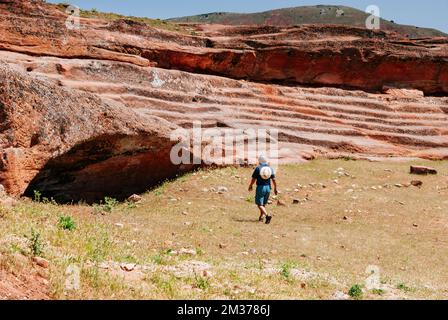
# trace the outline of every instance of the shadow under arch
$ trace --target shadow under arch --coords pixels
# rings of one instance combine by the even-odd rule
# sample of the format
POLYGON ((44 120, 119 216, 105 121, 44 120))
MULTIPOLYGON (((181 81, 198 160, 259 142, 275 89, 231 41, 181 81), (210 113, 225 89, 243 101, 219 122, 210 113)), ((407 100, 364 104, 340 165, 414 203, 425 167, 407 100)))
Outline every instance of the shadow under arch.
POLYGON ((59 203, 74 203, 82 201, 90 204, 103 200, 106 196, 122 200, 133 194, 145 192, 161 182, 193 169, 193 165, 173 165, 170 159, 170 154, 173 143, 165 137, 136 134, 137 135, 103 135, 77 145, 64 154, 50 160, 46 164, 30 183, 23 196, 33 197, 35 191, 39 191, 42 197, 53 199, 59 203))

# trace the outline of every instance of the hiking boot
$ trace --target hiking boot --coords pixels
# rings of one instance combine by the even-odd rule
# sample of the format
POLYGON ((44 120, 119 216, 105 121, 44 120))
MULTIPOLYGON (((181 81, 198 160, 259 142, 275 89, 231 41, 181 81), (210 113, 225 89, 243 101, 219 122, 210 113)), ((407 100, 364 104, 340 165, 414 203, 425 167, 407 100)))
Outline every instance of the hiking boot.
POLYGON ((266 223, 267 225, 271 223, 272 217, 273 216, 267 216, 266 219, 266 223))
POLYGON ((264 218, 262 217, 260 217, 259 220, 259 222, 264 222, 264 218))

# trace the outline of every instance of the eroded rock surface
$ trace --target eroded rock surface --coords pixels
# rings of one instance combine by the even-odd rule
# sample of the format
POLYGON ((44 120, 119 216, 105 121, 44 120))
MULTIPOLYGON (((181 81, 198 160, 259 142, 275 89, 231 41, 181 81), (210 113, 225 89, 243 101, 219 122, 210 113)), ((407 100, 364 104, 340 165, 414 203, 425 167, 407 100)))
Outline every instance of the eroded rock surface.
POLYGON ((172 165, 168 155, 174 142, 168 138, 173 129, 191 127, 193 121, 201 121, 203 127, 225 129, 272 128, 279 130, 280 158, 282 162, 298 162, 317 157, 353 156, 375 159, 409 157, 448 159, 448 85, 447 38, 407 40, 392 34, 347 27, 307 26, 292 28, 256 27, 195 26, 198 36, 168 32, 127 20, 108 21, 95 19, 81 19, 81 30, 70 30, 65 27, 66 14, 41 1, 0 0, 0 182, 12 196, 30 195, 39 189, 45 196, 58 198, 64 201, 79 200, 95 201, 107 195, 122 198, 144 191, 155 183, 191 168, 172 165), (321 87, 303 87, 299 84, 313 85, 321 87), (347 87, 365 90, 343 90, 347 87))
POLYGON ((0 63, 0 181, 11 195, 33 195, 34 190, 40 191, 43 196, 63 201, 78 200, 94 201, 103 198, 105 194, 121 198, 133 193, 145 191, 147 187, 177 173, 181 169, 171 164, 169 156, 173 143, 169 138, 169 133, 172 127, 167 121, 149 115, 139 114, 119 102, 103 99, 98 96, 76 90, 66 89, 48 81, 29 75, 15 67, 0 63))

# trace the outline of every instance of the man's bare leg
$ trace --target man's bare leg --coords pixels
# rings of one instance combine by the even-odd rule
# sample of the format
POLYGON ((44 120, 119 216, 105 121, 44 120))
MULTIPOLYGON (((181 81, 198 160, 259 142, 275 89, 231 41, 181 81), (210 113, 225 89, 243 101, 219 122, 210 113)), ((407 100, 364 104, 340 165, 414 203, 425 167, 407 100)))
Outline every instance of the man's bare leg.
POLYGON ((267 212, 265 207, 263 206, 258 206, 258 207, 260 211, 260 216, 259 221, 262 221, 265 215, 266 216, 267 216, 267 212))

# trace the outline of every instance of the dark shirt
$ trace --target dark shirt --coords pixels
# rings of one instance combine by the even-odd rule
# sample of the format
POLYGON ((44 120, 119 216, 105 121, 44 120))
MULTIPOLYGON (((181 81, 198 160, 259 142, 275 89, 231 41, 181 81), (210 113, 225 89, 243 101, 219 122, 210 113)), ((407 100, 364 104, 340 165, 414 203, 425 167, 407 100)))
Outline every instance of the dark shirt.
POLYGON ((257 180, 257 186, 271 186, 271 180, 274 179, 275 179, 275 173, 273 169, 271 167, 272 174, 271 178, 264 180, 260 175, 261 168, 265 167, 269 167, 269 165, 268 164, 264 164, 259 166, 254 170, 252 177, 252 178, 257 180))

